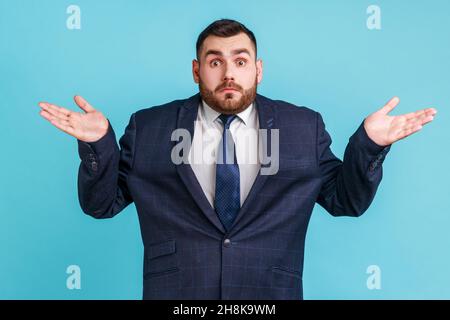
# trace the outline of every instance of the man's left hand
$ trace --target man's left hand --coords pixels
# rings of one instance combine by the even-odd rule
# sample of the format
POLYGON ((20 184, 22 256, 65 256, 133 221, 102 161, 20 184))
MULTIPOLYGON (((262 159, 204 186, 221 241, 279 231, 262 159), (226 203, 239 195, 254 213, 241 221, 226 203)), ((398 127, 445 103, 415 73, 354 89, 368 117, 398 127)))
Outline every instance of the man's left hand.
POLYGON ((367 117, 364 122, 364 127, 370 139, 380 146, 387 146, 410 135, 421 130, 423 126, 433 120, 437 110, 433 108, 427 108, 406 114, 395 116, 387 115, 399 104, 400 100, 398 97, 393 97, 384 107, 367 117))

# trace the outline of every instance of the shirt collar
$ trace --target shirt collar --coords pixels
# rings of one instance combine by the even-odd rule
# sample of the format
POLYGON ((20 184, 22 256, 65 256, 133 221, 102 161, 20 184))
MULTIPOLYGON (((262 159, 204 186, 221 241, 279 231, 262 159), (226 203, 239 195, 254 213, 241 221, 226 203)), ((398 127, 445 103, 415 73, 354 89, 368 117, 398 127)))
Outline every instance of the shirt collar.
MULTIPOLYGON (((211 124, 222 114, 213 109, 202 99, 203 113, 206 120, 208 124, 211 124)), ((236 115, 244 122, 245 126, 249 124, 250 119, 249 119, 254 107, 254 103, 251 103, 246 109, 236 115)))

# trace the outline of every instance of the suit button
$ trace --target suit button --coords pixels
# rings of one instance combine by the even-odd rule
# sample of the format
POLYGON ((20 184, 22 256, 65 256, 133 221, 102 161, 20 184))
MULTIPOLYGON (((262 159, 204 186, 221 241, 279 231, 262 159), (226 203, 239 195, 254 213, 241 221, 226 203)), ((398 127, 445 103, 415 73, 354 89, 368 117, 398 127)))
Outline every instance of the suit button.
POLYGON ((223 243, 224 246, 226 247, 230 247, 231 245, 231 240, 229 239, 225 239, 223 243))
POLYGON ((91 163, 91 166, 92 170, 97 171, 98 167, 97 162, 96 163, 95 161, 91 163))

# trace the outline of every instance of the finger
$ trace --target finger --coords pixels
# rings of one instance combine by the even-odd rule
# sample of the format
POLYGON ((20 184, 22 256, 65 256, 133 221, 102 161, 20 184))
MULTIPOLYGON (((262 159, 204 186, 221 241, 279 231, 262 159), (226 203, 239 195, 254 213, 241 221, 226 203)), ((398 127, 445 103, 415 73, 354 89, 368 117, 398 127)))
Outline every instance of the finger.
POLYGON ((405 119, 408 120, 412 119, 425 113, 425 110, 421 110, 413 112, 412 112, 404 115, 405 119))
POLYGON ((417 125, 410 128, 406 129, 400 131, 398 135, 397 140, 400 140, 405 138, 419 131, 423 128, 421 125, 417 125))
POLYGON ((402 129, 404 131, 409 131, 418 129, 422 129, 424 125, 425 125, 429 123, 434 120, 434 116, 430 115, 428 116, 424 116, 421 118, 415 121, 411 121, 409 124, 405 125, 402 129))
POLYGON ((61 119, 55 116, 54 116, 48 112, 44 110, 41 110, 40 113, 40 115, 50 122, 55 121, 63 125, 71 126, 71 123, 67 120, 61 119))
POLYGON ((388 114, 390 112, 399 104, 400 100, 399 98, 395 96, 383 107, 379 110, 384 114, 388 114))
POLYGON ((95 111, 95 109, 82 97, 78 95, 77 94, 74 98, 75 103, 83 110, 87 113, 95 111))
POLYGON ((438 111, 434 108, 425 108, 427 109, 417 110, 419 111, 409 113, 404 115, 404 117, 408 120, 417 116, 423 115, 424 114, 431 115, 435 115, 437 112, 438 111))
POLYGON ((53 110, 56 112, 58 112, 64 115, 67 115, 73 112, 67 109, 47 102, 40 102, 39 105, 40 107, 53 110))
POLYGON ((414 130, 412 129, 420 128, 421 130, 422 124, 418 122, 411 124, 406 126, 402 128, 403 131, 414 130))
POLYGON ((69 110, 52 104, 44 102, 42 102, 38 104, 41 108, 54 115, 55 116, 62 118, 66 118, 73 112, 69 110))
POLYGON ((75 137, 75 130, 71 127, 67 125, 60 124, 59 122, 55 121, 51 121, 52 124, 59 129, 64 132, 69 134, 70 135, 75 137))
POLYGON ((56 127, 62 131, 67 133, 75 137, 75 131, 73 127, 69 124, 66 122, 60 120, 51 115, 47 112, 45 111, 41 111, 40 114, 56 127))
POLYGON ((434 117, 433 116, 429 116, 427 117, 424 119, 423 119, 421 124, 424 125, 429 123, 433 121, 434 119, 434 117))
POLYGON ((61 118, 70 116, 70 115, 74 112, 67 109, 56 105, 51 103, 45 102, 40 102, 39 105, 42 109, 46 110, 51 113, 55 115, 59 115, 61 118))
POLYGON ((406 126, 407 125, 424 124, 430 122, 434 119, 434 115, 430 113, 424 113, 421 115, 410 119, 406 122, 406 126))

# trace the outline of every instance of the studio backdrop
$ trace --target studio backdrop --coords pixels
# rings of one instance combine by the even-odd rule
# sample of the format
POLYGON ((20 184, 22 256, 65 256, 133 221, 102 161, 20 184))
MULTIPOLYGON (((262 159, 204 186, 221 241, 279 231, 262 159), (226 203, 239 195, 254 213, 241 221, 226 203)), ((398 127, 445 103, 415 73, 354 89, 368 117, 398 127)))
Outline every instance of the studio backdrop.
POLYGON ((349 138, 365 117, 380 108, 394 95, 402 100, 392 114, 401 114, 428 107, 438 109, 436 120, 420 132, 393 145, 383 164, 383 178, 371 207, 359 218, 333 217, 317 204, 310 222, 306 240, 303 282, 305 299, 450 299, 450 172, 449 168, 450 34, 450 2, 445 0, 421 1, 396 0, 300 1, 112 1, 0 0, 0 147, 0 299, 141 299, 143 247, 134 203, 112 219, 96 220, 82 213, 77 196, 77 175, 80 162, 75 139, 51 126, 39 116, 39 101, 49 101, 72 110, 79 110, 71 98, 78 93, 108 117, 118 136, 122 135, 132 113, 138 110, 189 97, 198 92, 191 70, 197 36, 212 21, 222 18, 237 19, 254 32, 258 42, 258 57, 263 60, 264 73, 257 93, 319 111, 333 140, 332 150, 341 160, 349 138))

